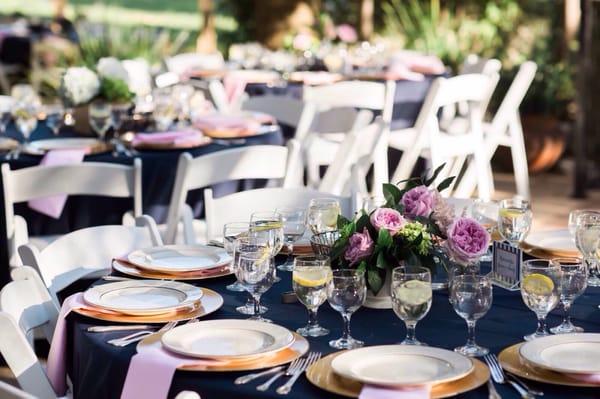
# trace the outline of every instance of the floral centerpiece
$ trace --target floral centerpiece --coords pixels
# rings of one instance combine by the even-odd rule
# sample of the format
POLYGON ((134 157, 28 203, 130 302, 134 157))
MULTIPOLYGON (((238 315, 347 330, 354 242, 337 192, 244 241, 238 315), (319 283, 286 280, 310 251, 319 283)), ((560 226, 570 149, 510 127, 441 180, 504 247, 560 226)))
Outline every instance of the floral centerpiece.
POLYGON ((441 171, 443 166, 436 170, 430 179, 420 178, 407 180, 405 189, 400 189, 394 184, 385 184, 383 188, 386 204, 369 213, 364 210, 359 213, 353 221, 340 216, 338 220, 340 238, 334 243, 331 254, 332 264, 342 268, 356 268, 365 270, 367 284, 372 294, 377 295, 384 286, 391 275, 391 270, 402 263, 434 269, 440 261, 445 265, 451 263, 466 266, 475 262, 487 251, 490 237, 486 229, 473 219, 466 217, 456 217, 453 207, 449 205, 440 193, 451 185, 454 179, 450 177, 434 188, 430 187, 441 171))

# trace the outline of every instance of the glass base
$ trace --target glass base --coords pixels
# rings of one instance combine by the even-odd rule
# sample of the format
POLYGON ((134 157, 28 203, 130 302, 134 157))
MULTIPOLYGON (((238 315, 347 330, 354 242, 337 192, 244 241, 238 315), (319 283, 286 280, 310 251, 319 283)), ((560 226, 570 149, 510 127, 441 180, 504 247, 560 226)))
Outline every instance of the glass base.
POLYGON ((535 339, 552 335, 548 332, 541 333, 535 332, 534 333, 524 336, 524 340, 527 341, 531 341, 535 339))
POLYGON ((294 265, 293 260, 290 259, 284 263, 278 266, 277 265, 277 269, 281 271, 285 271, 292 272, 293 270, 294 265))
POLYGON ((600 287, 600 278, 595 276, 589 276, 587 282, 588 286, 596 287, 600 287))
POLYGON ((297 329, 296 332, 301 335, 305 337, 318 337, 326 335, 328 335, 330 331, 318 325, 308 326, 307 324, 307 326, 297 329))
POLYGON ((415 339, 406 339, 401 342, 400 341, 400 345, 404 345, 419 346, 428 346, 427 344, 419 341, 415 339))
POLYGON ((564 322, 558 326, 551 328, 550 327, 550 332, 554 334, 560 334, 577 333, 584 332, 584 329, 580 327, 576 326, 571 323, 564 323, 564 322))
POLYGON ((262 322, 267 323, 272 323, 272 320, 265 318, 259 315, 255 316, 253 316, 247 319, 249 320, 262 322))
MULTIPOLYGON (((254 315, 254 305, 252 304, 247 304, 237 307, 236 310, 237 312, 244 315, 254 315)), ((259 309, 259 314, 265 314, 268 310, 269 309, 265 306, 261 305, 259 309)))
POLYGON ((364 346, 364 342, 355 339, 351 337, 347 339, 342 338, 335 340, 333 340, 329 342, 329 346, 336 349, 352 349, 359 348, 363 346, 364 346))
POLYGON ((245 290, 242 284, 237 281, 227 286, 226 285, 226 289, 230 291, 239 292, 244 292, 245 290))
POLYGON ((489 349, 482 347, 478 345, 463 345, 465 346, 458 347, 454 349, 454 351, 463 355, 471 357, 480 357, 485 355, 489 353, 489 349))

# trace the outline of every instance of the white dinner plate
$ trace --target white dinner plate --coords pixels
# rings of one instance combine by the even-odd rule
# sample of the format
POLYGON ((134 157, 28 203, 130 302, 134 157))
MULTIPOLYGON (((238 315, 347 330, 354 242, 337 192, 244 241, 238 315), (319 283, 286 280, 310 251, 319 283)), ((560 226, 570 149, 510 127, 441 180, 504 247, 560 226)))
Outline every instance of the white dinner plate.
POLYGON ((588 333, 576 333, 568 334, 554 335, 540 338, 527 342, 520 347, 519 352, 521 357, 533 365, 554 371, 563 373, 582 374, 600 374, 600 334, 588 333))
POLYGON ((97 307, 131 315, 152 315, 170 312, 193 306, 202 298, 202 289, 189 284, 172 281, 140 280, 131 280, 104 284, 95 286, 84 292, 84 299, 86 303, 97 307))
POLYGON ((540 232, 530 233, 525 240, 525 244, 534 247, 541 249, 548 252, 558 253, 566 255, 576 256, 580 256, 580 254, 573 239, 573 238, 567 229, 562 229, 560 230, 544 231, 540 232))
POLYGON ((166 245, 168 246, 155 247, 134 251, 128 255, 128 261, 137 266, 144 269, 168 273, 187 272, 199 271, 223 266, 231 262, 232 258, 224 249, 211 246, 193 245, 166 245))
POLYGON ((47 139, 31 141, 27 145, 28 148, 35 151, 44 152, 53 150, 66 149, 72 149, 91 148, 99 144, 99 140, 94 138, 63 138, 59 139, 47 139))
POLYGON ((465 376, 473 370, 473 362, 467 357, 451 351, 432 347, 397 345, 386 345, 369 347, 349 351, 338 356, 333 360, 331 366, 335 373, 344 377, 364 383, 386 386, 407 386, 425 384, 435 384, 455 380, 465 376))
POLYGON ((294 340, 293 334, 285 328, 274 324, 248 320, 210 320, 184 325, 175 328, 162 335, 162 343, 165 348, 176 353, 194 357, 217 359, 226 359, 243 358, 271 354, 291 346, 294 340))

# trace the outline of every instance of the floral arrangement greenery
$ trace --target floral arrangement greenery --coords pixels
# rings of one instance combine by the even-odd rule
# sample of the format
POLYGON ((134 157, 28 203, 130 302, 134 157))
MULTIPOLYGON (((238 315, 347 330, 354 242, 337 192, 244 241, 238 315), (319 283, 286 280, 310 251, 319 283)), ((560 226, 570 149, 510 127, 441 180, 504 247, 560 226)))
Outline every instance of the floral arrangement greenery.
POLYGON ((441 261, 445 265, 451 260, 460 264, 468 264, 477 260, 488 248, 490 237, 486 229, 473 219, 465 217, 455 217, 454 210, 439 194, 453 183, 454 177, 447 178, 434 188, 430 188, 443 168, 442 164, 429 179, 423 178, 410 179, 400 183, 406 183, 405 188, 401 189, 392 184, 384 184, 383 189, 386 201, 385 205, 369 213, 362 209, 353 221, 340 216, 338 220, 339 238, 333 245, 331 256, 333 265, 343 268, 356 268, 365 270, 368 287, 376 294, 382 288, 387 273, 402 262, 412 266, 424 266, 433 270, 436 263, 441 261))

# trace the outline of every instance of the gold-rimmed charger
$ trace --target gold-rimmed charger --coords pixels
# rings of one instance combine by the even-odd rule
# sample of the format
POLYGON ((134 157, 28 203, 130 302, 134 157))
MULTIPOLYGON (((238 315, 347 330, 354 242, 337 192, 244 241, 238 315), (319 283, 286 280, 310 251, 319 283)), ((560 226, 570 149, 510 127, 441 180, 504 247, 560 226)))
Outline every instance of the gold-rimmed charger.
POLYGON ((498 356, 500 363, 505 370, 518 376, 534 381, 557 385, 580 387, 599 387, 598 384, 587 383, 567 375, 550 370, 536 367, 530 364, 520 356, 519 351, 522 343, 518 343, 503 350, 498 356))
POLYGON ((113 312, 102 311, 101 309, 95 310, 90 307, 84 308, 76 308, 72 310, 81 315, 99 320, 122 323, 165 323, 173 321, 182 321, 205 316, 218 310, 223 305, 224 301, 222 296, 216 292, 206 288, 202 288, 203 295, 199 303, 193 307, 179 311, 153 315, 136 316, 113 312))
MULTIPOLYGON (((359 382, 339 376, 333 370, 331 366, 332 360, 344 352, 337 352, 323 358, 307 369, 306 373, 307 379, 314 385, 326 391, 348 397, 357 398, 361 391, 363 385, 359 382)), ((433 385, 431 392, 431 398, 444 398, 453 396, 470 391, 486 383, 490 377, 489 370, 486 365, 477 359, 473 359, 474 370, 463 378, 449 382, 433 385)))
MULTIPOLYGON (((287 364, 307 353, 309 349, 309 343, 307 339, 292 331, 294 338, 294 342, 288 347, 271 355, 256 357, 240 360, 236 360, 208 365, 193 365, 183 366, 178 369, 189 371, 220 372, 248 371, 274 367, 287 364)), ((137 348, 138 352, 145 349, 153 346, 160 347, 163 333, 159 333, 151 335, 139 342, 137 348)))
POLYGON ((576 257, 581 257, 581 254, 577 253, 578 254, 570 253, 549 251, 541 248, 531 246, 523 242, 520 244, 520 248, 526 253, 531 256, 542 259, 550 260, 556 258, 560 258, 569 257, 567 258, 576 257))
POLYGON ((190 272, 174 274, 162 273, 141 269, 130 263, 116 259, 113 259, 112 266, 115 271, 134 277, 149 279, 168 280, 200 280, 223 277, 234 274, 228 266, 218 268, 214 273, 192 273, 190 272))

